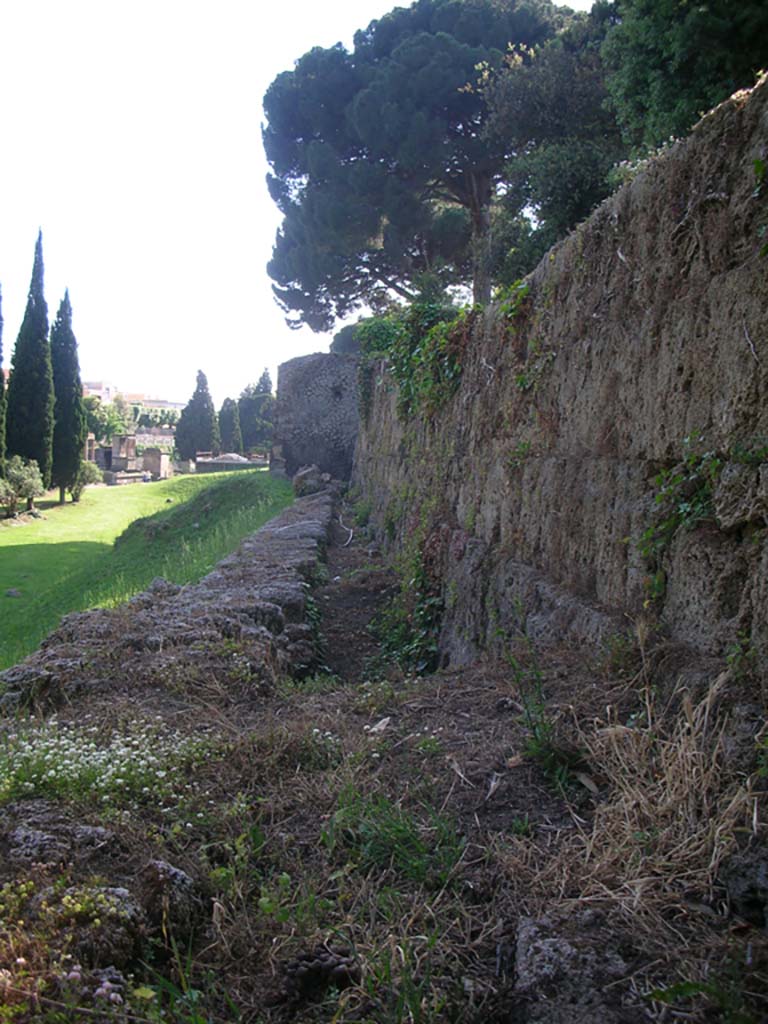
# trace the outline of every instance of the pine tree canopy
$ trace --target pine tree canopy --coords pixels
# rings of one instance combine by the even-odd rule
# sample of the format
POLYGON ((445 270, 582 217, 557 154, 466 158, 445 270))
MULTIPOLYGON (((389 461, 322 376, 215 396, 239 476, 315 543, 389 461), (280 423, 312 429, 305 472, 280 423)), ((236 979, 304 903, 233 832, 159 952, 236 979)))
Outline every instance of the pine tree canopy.
POLYGON ((180 458, 185 459, 194 459, 198 451, 210 451, 218 455, 220 447, 219 423, 208 387, 207 379, 203 371, 198 371, 196 388, 190 400, 182 411, 176 428, 175 441, 180 458))
POLYGON ((51 486, 54 415, 54 397, 47 310, 43 288, 44 273, 42 247, 42 236, 40 232, 37 239, 32 275, 24 317, 13 354, 6 409, 6 453, 37 462, 45 487, 51 486))
POLYGON ((60 305, 56 319, 51 330, 50 346, 55 400, 54 418, 52 482, 59 487, 62 503, 66 490, 74 485, 82 462, 83 450, 88 431, 88 425, 83 399, 76 339, 72 327, 72 310, 67 290, 60 305))
POLYGON ((375 307, 394 293, 409 299, 436 281, 442 286, 473 279, 476 301, 486 301, 490 290, 488 255, 489 211, 505 162, 512 155, 504 139, 488 137, 483 131, 488 112, 483 93, 473 88, 479 64, 498 69, 510 44, 537 47, 556 32, 567 17, 547 0, 418 0, 410 8, 397 8, 356 34, 352 53, 339 46, 309 50, 291 71, 279 74, 265 94, 264 146, 273 172, 267 184, 284 217, 268 268, 277 300, 294 326, 301 322, 321 331, 365 302, 375 307))

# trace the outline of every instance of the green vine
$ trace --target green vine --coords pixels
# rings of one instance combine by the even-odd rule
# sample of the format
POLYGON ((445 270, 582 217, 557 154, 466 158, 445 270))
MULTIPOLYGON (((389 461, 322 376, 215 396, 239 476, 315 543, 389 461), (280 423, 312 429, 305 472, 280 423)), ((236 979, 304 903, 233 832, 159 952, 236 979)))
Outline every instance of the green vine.
POLYGON ((658 508, 658 515, 640 537, 639 551, 649 570, 646 586, 649 602, 662 599, 665 593, 666 577, 662 565, 663 556, 679 530, 692 530, 704 522, 714 519, 714 489, 724 462, 722 455, 711 450, 698 455, 693 449, 702 440, 698 434, 692 434, 684 439, 685 452, 682 462, 671 469, 664 469, 653 479, 657 492, 653 500, 658 508))
MULTIPOLYGON (((416 412, 432 415, 444 405, 456 391, 461 376, 463 355, 468 343, 475 314, 475 309, 457 309, 437 303, 416 303, 407 308, 369 319, 357 329, 364 355, 370 358, 387 357, 389 368, 398 385, 398 413, 404 417, 416 412)), ((365 419, 369 414, 370 393, 372 389, 369 384, 367 390, 361 386, 361 410, 365 419)))

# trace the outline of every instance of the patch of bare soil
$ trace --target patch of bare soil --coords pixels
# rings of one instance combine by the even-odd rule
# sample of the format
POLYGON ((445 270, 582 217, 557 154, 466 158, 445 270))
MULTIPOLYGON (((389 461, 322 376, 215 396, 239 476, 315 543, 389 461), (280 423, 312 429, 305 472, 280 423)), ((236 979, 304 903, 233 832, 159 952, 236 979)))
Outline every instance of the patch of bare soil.
POLYGON ((572 649, 535 652, 524 640, 509 659, 423 677, 370 673, 377 646, 368 626, 396 583, 363 534, 337 526, 328 553, 328 581, 315 590, 328 674, 260 689, 237 687, 229 650, 226 672, 174 677, 163 686, 74 699, 59 713, 62 724, 85 727, 100 744, 138 719, 201 741, 200 750, 185 759, 171 797, 15 799, 0 814, 0 992, 15 1021, 134 1021, 179 1024, 443 1024, 580 1024, 672 1020, 754 1022, 765 1020, 766 944, 764 928, 733 912, 717 879, 717 863, 761 812, 745 801, 744 778, 731 774, 718 737, 719 690, 662 693, 653 672, 675 652, 621 652, 613 665, 572 649))
POLYGON ((371 628, 376 615, 397 588, 396 576, 383 560, 380 550, 356 527, 343 525, 351 518, 348 513, 346 519, 339 515, 334 521, 327 556, 328 583, 314 591, 320 614, 320 628, 324 641, 324 659, 329 670, 345 682, 358 683, 364 680, 371 662, 378 656, 378 646, 371 628))

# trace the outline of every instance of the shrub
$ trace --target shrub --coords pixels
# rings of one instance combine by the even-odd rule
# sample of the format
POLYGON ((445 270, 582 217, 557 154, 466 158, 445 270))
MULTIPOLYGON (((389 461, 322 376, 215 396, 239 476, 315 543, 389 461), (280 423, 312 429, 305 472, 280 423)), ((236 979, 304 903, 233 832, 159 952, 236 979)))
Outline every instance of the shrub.
POLYGON ((87 485, 101 483, 103 479, 102 473, 94 462, 82 461, 74 482, 69 489, 72 500, 75 503, 79 501, 87 485))
POLYGON ((25 460, 16 454, 6 463, 6 476, 5 481, 0 481, 0 503, 6 507, 10 517, 17 513, 19 501, 26 498, 29 508, 33 508, 34 498, 45 493, 42 477, 37 462, 33 460, 25 460))

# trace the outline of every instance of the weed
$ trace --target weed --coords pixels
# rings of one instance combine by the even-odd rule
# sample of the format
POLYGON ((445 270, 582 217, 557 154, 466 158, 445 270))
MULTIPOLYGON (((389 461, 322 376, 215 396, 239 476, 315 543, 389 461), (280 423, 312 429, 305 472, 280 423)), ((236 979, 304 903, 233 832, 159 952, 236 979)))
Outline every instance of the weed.
POLYGON ((377 1015, 376 1020, 386 1020, 387 1024, 430 1024, 436 1020, 447 1019, 443 1015, 447 1008, 445 996, 439 993, 433 986, 431 964, 432 952, 437 942, 437 936, 426 937, 426 948, 420 955, 407 941, 391 942, 368 958, 367 967, 364 977, 364 987, 369 999, 384 1017, 377 1015))
POLYGON ((733 443, 729 455, 731 460, 740 464, 753 467, 757 467, 768 461, 768 439, 764 437, 754 437, 733 443))
POLYGON ((379 615, 374 624, 375 631, 380 641, 382 656, 406 669, 412 669, 419 673, 428 672, 435 668, 437 661, 439 632, 444 604, 442 597, 426 590, 421 574, 411 579, 414 589, 410 591, 401 591, 379 615))
MULTIPOLYGON (((359 327, 358 332, 363 351, 368 357, 385 356, 398 386, 398 411, 403 418, 417 411, 431 416, 455 393, 462 373, 462 357, 468 342, 475 314, 474 309, 456 309, 439 303, 421 302, 407 308, 369 319, 359 327)), ((366 379, 364 388, 360 386, 363 417, 366 422, 370 412, 372 381, 366 379)))
POLYGON ((521 624, 517 639, 519 656, 508 650, 506 659, 512 670, 514 682, 523 707, 524 722, 530 734, 523 751, 525 755, 539 764, 550 779, 563 791, 569 783, 572 770, 583 760, 579 752, 566 749, 557 742, 555 724, 548 714, 543 687, 543 675, 534 646, 525 630, 525 612, 521 600, 516 600, 517 619, 521 624))
POLYGON ((353 518, 356 525, 361 528, 367 526, 370 520, 371 512, 371 502, 367 500, 359 500, 354 507, 353 518))
POLYGON ((720 1021, 724 1024, 758 1024, 758 1020, 748 1009, 746 1003, 743 969, 740 963, 732 959, 726 962, 724 970, 717 977, 704 981, 685 980, 663 989, 655 989, 648 994, 647 998, 666 1007, 674 1007, 684 1015, 686 1005, 699 1003, 699 1008, 716 1010, 720 1021))
POLYGON ((637 640, 632 635, 625 633, 615 633, 607 637, 603 644, 603 672, 610 677, 622 677, 632 674, 636 667, 639 656, 637 640))
POLYGON ((426 823, 420 823, 410 812, 381 795, 364 796, 348 787, 339 795, 338 808, 320 837, 331 854, 340 848, 357 855, 359 870, 366 871, 374 867, 389 869, 409 880, 435 888, 441 888, 448 883, 461 858, 466 841, 457 834, 452 822, 425 807, 426 823))
POLYGON ((530 287, 524 280, 520 279, 515 281, 505 288, 499 289, 494 297, 494 301, 498 303, 498 312, 509 321, 514 319, 522 310, 524 301, 529 293, 530 287))
POLYGON ((439 738, 434 735, 427 735, 419 739, 415 745, 415 748, 418 753, 424 756, 430 757, 438 755, 443 752, 443 746, 439 738))
POLYGON ((735 641, 729 647, 726 656, 726 662, 734 678, 739 679, 749 678, 756 667, 757 659, 757 650, 752 646, 750 634, 745 631, 740 631, 735 641))
POLYGON ((660 563, 664 553, 679 530, 691 530, 714 517, 713 502, 714 488, 724 461, 722 456, 711 450, 698 455, 695 449, 701 442, 700 434, 692 434, 684 439, 684 455, 682 463, 672 469, 663 469, 654 480, 657 491, 654 500, 661 513, 640 537, 639 550, 650 571, 646 584, 648 603, 663 598, 665 590, 665 575, 660 563))
POLYGON ((521 441, 511 451, 507 459, 507 464, 508 468, 511 472, 515 472, 521 468, 531 452, 532 444, 530 441, 521 441))
POLYGON ((315 674, 299 679, 287 676, 279 679, 276 685, 276 692, 281 698, 288 699, 297 695, 307 696, 312 695, 323 695, 338 691, 344 684, 339 677, 329 672, 316 672, 315 674))
POLYGON ((526 838, 532 836, 533 832, 527 813, 523 817, 515 816, 511 823, 510 830, 513 835, 522 838, 526 838))
POLYGON ((113 734, 104 742, 99 742, 98 728, 59 725, 54 717, 40 726, 19 724, 4 734, 0 755, 0 804, 16 799, 35 796, 92 802, 96 797, 102 808, 171 801, 175 804, 183 770, 209 754, 210 744, 203 739, 186 737, 176 732, 145 723, 134 722, 127 732, 113 734))

